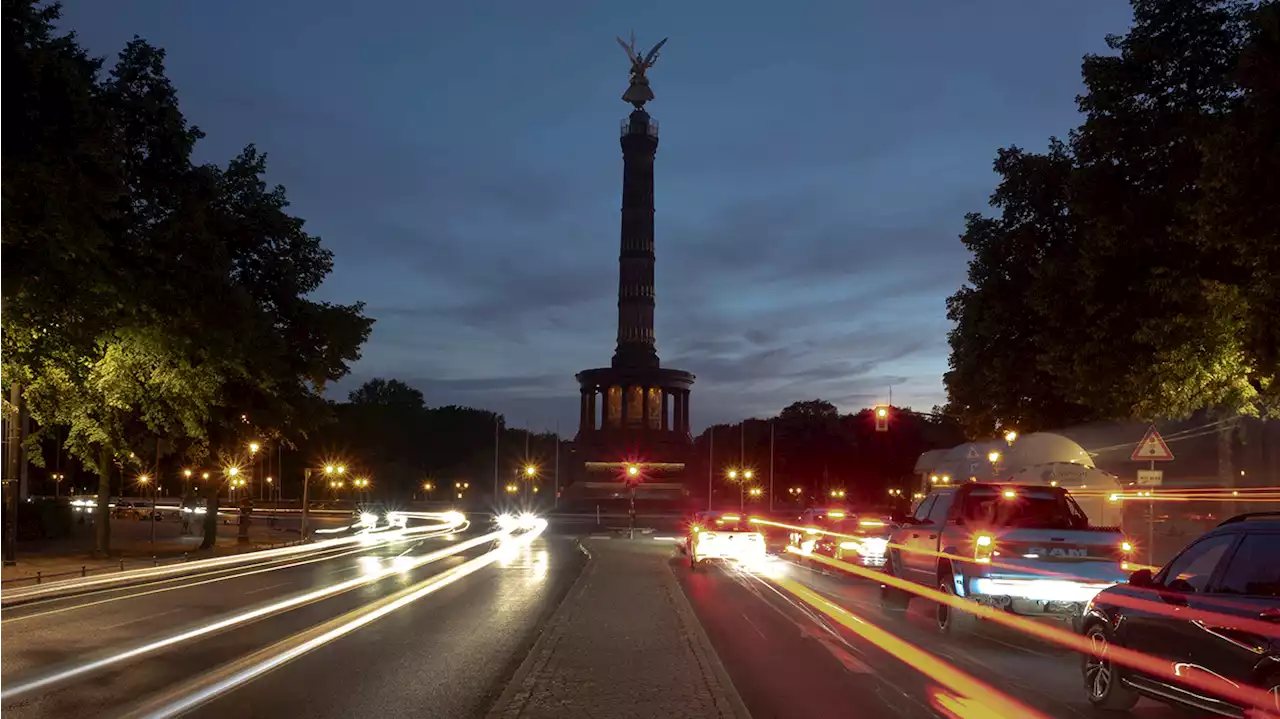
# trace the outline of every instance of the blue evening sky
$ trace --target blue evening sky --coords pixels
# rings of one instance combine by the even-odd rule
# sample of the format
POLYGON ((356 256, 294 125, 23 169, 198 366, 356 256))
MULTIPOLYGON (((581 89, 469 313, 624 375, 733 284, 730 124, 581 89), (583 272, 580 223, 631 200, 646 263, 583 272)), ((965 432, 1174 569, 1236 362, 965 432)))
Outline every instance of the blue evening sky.
POLYGON ((336 269, 318 295, 334 302, 364 301, 377 324, 352 375, 333 391, 340 395, 370 377, 397 377, 423 389, 430 405, 458 403, 502 411, 510 423, 573 433, 577 420, 576 370, 607 365, 614 346, 621 165, 617 135, 629 65, 613 37, 634 31, 641 47, 671 37, 650 75, 657 99, 647 107, 662 126, 656 173, 657 334, 662 364, 698 374, 691 405, 695 431, 709 423, 771 414, 794 400, 821 397, 849 412, 887 399, 924 410, 944 400, 941 377, 947 366, 945 300, 964 280, 967 256, 957 238, 965 211, 982 210, 997 178, 990 169, 997 147, 1015 144, 1037 150, 1075 125, 1081 56, 1105 50, 1104 35, 1126 30, 1130 8, 1120 0, 917 0, 813 3, 652 1, 352 2, 333 0, 219 0, 215 2, 69 0, 63 20, 95 54, 112 56, 135 33, 164 48, 187 118, 209 133, 198 149, 200 160, 223 162, 251 141, 269 154, 270 180, 287 186, 294 209, 336 254, 336 269))

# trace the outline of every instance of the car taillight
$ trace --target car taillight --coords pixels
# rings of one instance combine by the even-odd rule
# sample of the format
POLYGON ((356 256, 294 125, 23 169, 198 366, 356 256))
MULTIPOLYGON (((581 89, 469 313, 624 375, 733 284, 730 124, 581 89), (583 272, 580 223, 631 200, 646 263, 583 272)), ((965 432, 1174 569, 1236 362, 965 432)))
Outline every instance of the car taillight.
POLYGON ((974 540, 975 547, 974 554, 975 562, 980 563, 990 563, 995 549, 995 541, 993 536, 989 534, 976 534, 974 540))

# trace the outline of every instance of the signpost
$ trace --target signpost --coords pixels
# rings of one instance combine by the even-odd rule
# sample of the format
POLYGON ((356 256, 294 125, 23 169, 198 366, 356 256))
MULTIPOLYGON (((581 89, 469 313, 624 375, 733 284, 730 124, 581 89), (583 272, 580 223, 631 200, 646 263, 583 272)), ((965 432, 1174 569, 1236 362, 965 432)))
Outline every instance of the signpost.
POLYGON ((1162 483, 1162 470, 1138 470, 1137 475, 1137 486, 1160 486, 1162 483))
MULTIPOLYGON (((1172 461, 1174 456, 1153 423, 1131 454, 1131 461, 1148 461, 1150 465, 1148 470, 1138 470, 1136 483, 1140 486, 1158 486, 1162 484, 1162 471, 1155 469, 1155 461, 1172 461)), ((1155 519, 1153 495, 1148 504, 1148 564, 1154 564, 1154 527, 1155 519)))

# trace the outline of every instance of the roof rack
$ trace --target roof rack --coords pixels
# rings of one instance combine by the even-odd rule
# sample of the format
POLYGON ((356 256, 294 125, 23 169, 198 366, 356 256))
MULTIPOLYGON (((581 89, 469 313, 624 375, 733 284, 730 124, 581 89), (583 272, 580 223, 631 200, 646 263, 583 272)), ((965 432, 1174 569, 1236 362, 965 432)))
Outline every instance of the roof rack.
POLYGON ((1246 513, 1234 516, 1225 520, 1218 525, 1220 527, 1226 525, 1248 520, 1267 518, 1276 519, 1280 520, 1280 511, 1265 511, 1263 512, 1256 512, 1246 513))

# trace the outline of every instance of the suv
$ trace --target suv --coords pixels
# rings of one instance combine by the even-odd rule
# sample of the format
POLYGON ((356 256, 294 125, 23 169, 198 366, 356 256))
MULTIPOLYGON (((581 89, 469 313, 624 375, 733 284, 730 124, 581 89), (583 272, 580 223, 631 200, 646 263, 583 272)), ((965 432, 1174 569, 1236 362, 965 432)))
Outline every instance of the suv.
POLYGON ((1249 716, 1250 704, 1247 687, 1258 687, 1270 695, 1262 697, 1263 710, 1280 713, 1280 511, 1241 515, 1227 520, 1190 544, 1158 573, 1145 569, 1133 573, 1127 583, 1102 591, 1087 607, 1081 628, 1094 650, 1085 656, 1082 668, 1089 700, 1095 707, 1118 711, 1130 710, 1140 696, 1226 716, 1249 716), (1108 656, 1111 645, 1139 651, 1154 660, 1148 671, 1115 664, 1108 656))

